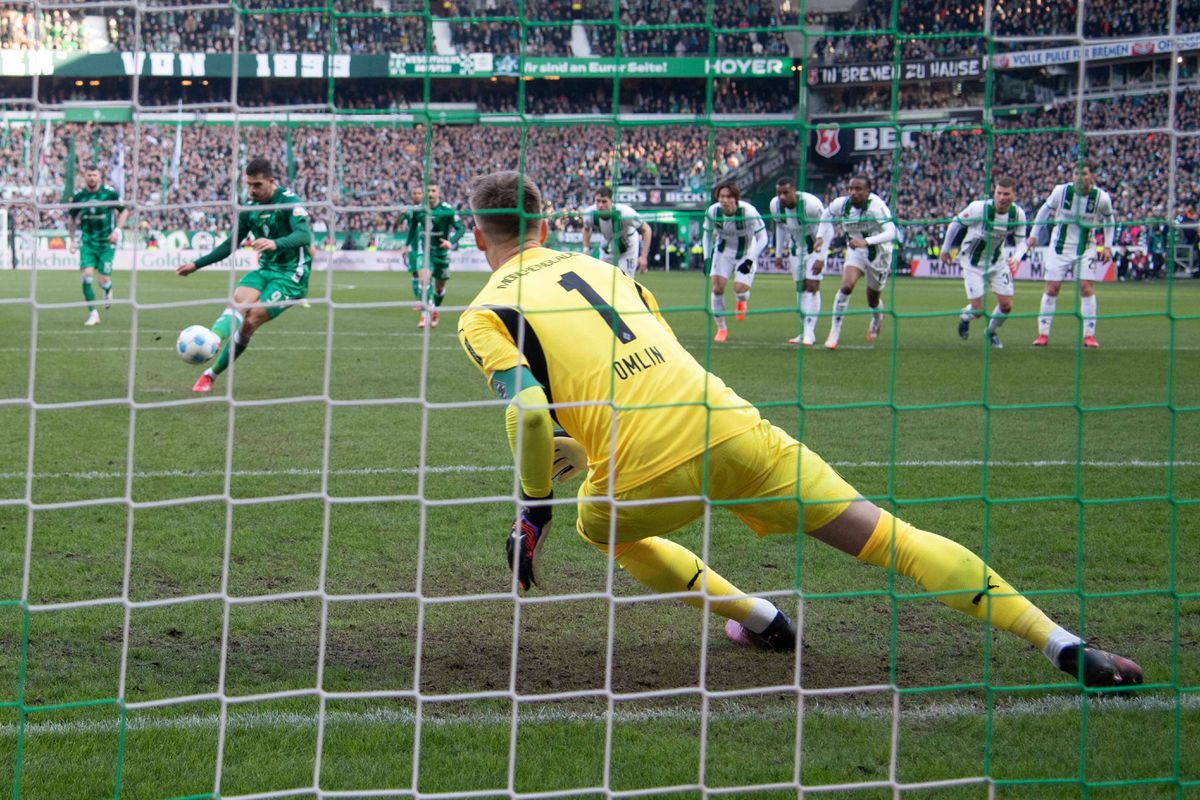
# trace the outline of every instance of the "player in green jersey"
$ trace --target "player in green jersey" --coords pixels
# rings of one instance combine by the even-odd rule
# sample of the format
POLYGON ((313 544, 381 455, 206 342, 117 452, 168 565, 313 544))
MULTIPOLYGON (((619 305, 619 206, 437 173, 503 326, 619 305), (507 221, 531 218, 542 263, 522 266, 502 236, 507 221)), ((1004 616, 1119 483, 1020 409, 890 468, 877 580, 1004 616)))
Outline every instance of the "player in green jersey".
POLYGON ((465 232, 465 227, 454 207, 440 200, 440 188, 436 185, 429 185, 427 193, 427 204, 410 212, 406 248, 409 254, 411 271, 416 268, 418 281, 419 299, 425 304, 417 327, 437 327, 438 315, 436 308, 442 304, 449 273, 449 252, 465 232))
POLYGON ((311 264, 311 233, 307 211, 296 194, 277 185, 275 174, 269 161, 256 157, 248 163, 245 170, 248 194, 230 236, 208 253, 177 268, 176 273, 182 277, 229 257, 234 247, 248 238, 258 257, 259 266, 240 280, 229 305, 210 328, 223 339, 229 337, 212 368, 206 369, 193 387, 194 392, 211 391, 214 379, 228 367, 231 358, 236 359, 244 352, 257 329, 306 297, 311 264))
MULTIPOLYGON (((409 247, 407 242, 401 247, 401 256, 405 261, 411 280, 411 286, 415 301, 414 309, 419 310, 423 309, 421 284, 418 274, 420 260, 417 250, 409 247)), ((404 228, 407 234, 411 236, 413 227, 413 218, 417 209, 424 204, 424 188, 419 186, 412 191, 412 207, 401 215, 396 230, 404 228)))
POLYGON ((100 317, 93 304, 95 297, 93 289, 94 273, 100 271, 99 285, 103 292, 106 310, 111 307, 113 287, 111 277, 116 246, 121 243, 122 229, 128 217, 128 210, 119 203, 120 195, 114 188, 101 182, 101 172, 97 165, 90 165, 83 169, 85 188, 73 195, 71 202, 77 205, 69 210, 69 222, 71 250, 80 252, 82 291, 90 313, 84 325, 91 326, 99 324, 100 317), (81 230, 81 236, 76 239, 76 222, 81 230))

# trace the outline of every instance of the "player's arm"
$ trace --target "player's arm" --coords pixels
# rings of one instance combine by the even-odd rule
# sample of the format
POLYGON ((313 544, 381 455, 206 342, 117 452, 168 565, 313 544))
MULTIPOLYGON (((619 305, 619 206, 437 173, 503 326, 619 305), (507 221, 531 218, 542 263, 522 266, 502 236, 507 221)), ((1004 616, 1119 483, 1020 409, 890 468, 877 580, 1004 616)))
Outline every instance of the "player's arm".
POLYGON ((497 396, 510 400, 505 409, 505 428, 520 480, 522 508, 512 527, 506 546, 509 563, 516 573, 519 587, 527 590, 538 583, 537 557, 551 522, 552 476, 554 461, 554 429, 545 389, 534 377, 507 331, 494 313, 483 309, 470 309, 460 317, 459 338, 464 350, 486 377, 490 387, 497 396))
POLYGON ((1028 251, 1028 232, 1029 228, 1025 211, 1019 205, 1013 205, 1017 221, 1014 230, 1016 246, 1009 262, 1010 271, 1015 275, 1018 266, 1028 251))
POLYGON ((641 221, 639 233, 643 244, 639 251, 638 266, 639 272, 645 273, 648 265, 648 255, 650 247, 652 233, 648 223, 641 221))
POLYGON ((1035 247, 1041 237, 1041 233, 1045 228, 1051 216, 1061 206, 1062 192, 1061 186, 1057 186, 1045 202, 1041 205, 1036 215, 1027 243, 1028 247, 1035 247))
POLYGON ((958 213, 951 221, 948 226, 941 245, 940 260, 949 265, 952 261, 951 251, 960 247, 968 231, 968 225, 972 217, 974 202, 958 213))
POLYGON ((834 223, 835 207, 839 205, 836 198, 824 211, 821 216, 817 232, 818 248, 818 257, 814 265, 814 269, 823 268, 824 263, 827 259, 835 231, 834 223))
POLYGON ((239 232, 246 232, 249 228, 245 212, 240 212, 237 223, 229 233, 228 237, 207 253, 197 258, 192 262, 186 262, 177 267, 176 272, 178 276, 186 276, 198 270, 221 261, 229 257, 232 251, 235 237, 239 232))
POLYGON ((265 239, 257 239, 251 244, 257 252, 279 249, 295 249, 309 246, 312 241, 312 235, 309 223, 307 210, 301 205, 297 203, 292 208, 289 218, 291 230, 288 234, 275 240, 265 239))
POLYGON ((455 211, 451 219, 451 228, 449 232, 449 241, 451 248, 460 240, 465 233, 466 227, 459 214, 455 211))
MULTIPOLYGON (((116 213, 117 211, 114 228, 109 238, 110 242, 119 246, 123 238, 123 229, 128 219, 129 213, 128 209, 123 206, 115 206, 116 213)), ((114 198, 119 200, 119 195, 114 198)))
POLYGON ((1103 233, 1103 244, 1100 250, 1101 260, 1106 262, 1112 258, 1112 250, 1116 237, 1115 213, 1112 204, 1111 196, 1106 193, 1101 199, 1098 217, 1101 222, 1103 233))
POLYGON ((755 209, 753 215, 747 220, 752 226, 756 226, 754 230, 754 237, 746 254, 746 258, 738 265, 738 270, 744 274, 748 274, 756 260, 766 248, 768 243, 768 238, 765 223, 755 209))
POLYGON ((876 245, 894 241, 898 239, 899 234, 897 226, 895 224, 894 217, 889 207, 885 204, 880 203, 884 217, 882 223, 883 230, 879 233, 865 238, 866 245, 876 245))
POLYGON ((714 223, 712 216, 714 212, 711 206, 705 213, 702 229, 702 240, 703 254, 706 264, 711 260, 715 247, 715 240, 716 232, 714 223))
POLYGON ((820 253, 824 245, 823 232, 821 226, 821 222, 826 212, 826 208, 819 198, 814 195, 808 195, 805 202, 805 217, 804 222, 805 230, 812 231, 814 239, 812 247, 814 253, 820 253))

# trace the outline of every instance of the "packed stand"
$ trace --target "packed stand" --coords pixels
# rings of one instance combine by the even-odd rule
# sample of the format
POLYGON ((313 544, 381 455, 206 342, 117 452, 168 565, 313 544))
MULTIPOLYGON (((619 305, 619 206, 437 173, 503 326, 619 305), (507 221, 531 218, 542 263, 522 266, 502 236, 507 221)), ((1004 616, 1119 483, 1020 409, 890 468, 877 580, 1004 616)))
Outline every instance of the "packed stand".
POLYGON ((78 51, 88 49, 83 24, 83 13, 77 10, 56 9, 50 10, 42 9, 35 11, 31 5, 5 8, 0 16, 0 49, 78 51))
MULTIPOLYGON (((872 178, 880 195, 897 198, 892 208, 900 220, 926 222, 905 226, 905 239, 923 237, 928 241, 940 241, 945 221, 981 192, 979 176, 989 160, 986 137, 981 129, 962 132, 914 133, 917 145, 902 150, 895 174, 891 152, 864 160, 860 170, 872 178)), ((1146 118, 1165 123, 1166 97, 1161 94, 1090 103, 1086 129, 1096 132, 1086 137, 1084 157, 1095 164, 1099 185, 1111 192, 1118 220, 1130 226, 1141 220, 1162 219, 1167 215, 1170 162, 1170 137, 1153 133, 1121 134, 1120 128, 1144 128, 1146 118)), ((1008 175, 1017 181, 1018 200, 1032 217, 1056 183, 1070 182, 1080 156, 1081 136, 1072 132, 1003 133, 1007 130, 1045 128, 1073 125, 1074 107, 1067 103, 1051 111, 1006 118, 1006 125, 993 135, 990 159, 992 175, 1008 175)), ((1200 203, 1200 140, 1191 136, 1177 137, 1176 204, 1180 210, 1200 203)), ((1181 131, 1200 129, 1200 91, 1192 89, 1181 93, 1179 120, 1181 131)))
MULTIPOLYGON (((294 173, 292 184, 302 198, 314 205, 314 216, 328 215, 323 203, 365 207, 359 212, 341 212, 325 224, 345 230, 388 230, 395 224, 395 207, 407 202, 411 188, 419 184, 427 162, 425 129, 421 126, 355 124, 276 126, 240 126, 209 125, 141 124, 106 125, 58 123, 47 141, 42 130, 25 125, 14 126, 0 137, 0 175, 13 186, 37 186, 42 202, 56 203, 61 195, 68 139, 73 136, 80 161, 98 160, 110 181, 114 180, 113 154, 121 141, 127 197, 136 186, 139 216, 152 228, 216 230, 228 225, 236 167, 255 154, 270 158, 282 174, 294 173), (44 141, 48 146, 45 167, 33 168, 44 141), (180 140, 178 165, 174 158, 176 135, 180 140), (136 183, 133 165, 137 150, 136 183)), ((560 209, 574 209, 589 203, 595 187, 615 179, 622 184, 698 190, 796 135, 780 129, 712 129, 711 160, 708 127, 644 126, 620 130, 598 125, 538 126, 527 131, 524 163, 540 179, 547 202, 560 209)), ((428 160, 448 202, 465 205, 470 179, 481 171, 517 168, 521 150, 521 129, 511 126, 434 126, 428 160)), ((64 227, 65 219, 59 210, 45 212, 41 227, 64 227)))

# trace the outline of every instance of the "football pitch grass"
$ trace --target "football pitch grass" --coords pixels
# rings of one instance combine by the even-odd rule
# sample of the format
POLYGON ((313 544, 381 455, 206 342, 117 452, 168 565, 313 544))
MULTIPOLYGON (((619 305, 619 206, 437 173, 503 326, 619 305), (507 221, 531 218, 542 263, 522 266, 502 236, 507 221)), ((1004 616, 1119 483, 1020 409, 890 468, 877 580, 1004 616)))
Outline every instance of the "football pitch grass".
MULTIPOLYGON (((1100 286, 1100 351, 1079 351, 1079 318, 1060 315, 1048 350, 1031 349, 1040 284, 1021 283, 1001 351, 986 348, 981 321, 965 343, 955 334, 960 282, 898 279, 884 296, 896 313, 873 346, 863 341, 865 299, 860 286, 837 353, 785 345, 799 330, 793 285, 785 276, 759 276, 746 321, 730 323, 730 342, 710 347, 707 282, 696 272, 646 275, 683 344, 744 397, 831 462, 864 494, 976 551, 1061 623, 1143 664, 1148 687, 1133 698, 1081 693, 1026 644, 949 610, 914 587, 812 541, 756 537, 721 508, 676 537, 745 591, 767 594, 801 620, 804 645, 796 658, 737 649, 722 636, 721 621, 671 600, 654 599, 573 533, 573 509, 560 507, 544 560, 548 587, 516 603, 502 553, 515 489, 500 407, 456 341, 454 310, 431 332, 418 331, 406 274, 348 273, 314 275, 311 308, 294 308, 257 333, 246 355, 208 398, 190 394, 197 373, 171 352, 179 329, 215 319, 229 288, 229 273, 214 269, 182 281, 166 273, 116 274, 118 299, 147 305, 116 304, 97 329, 84 328, 75 274, 39 273, 33 315, 29 272, 0 273, 0 607, 0 793, 26 798, 213 797, 220 750, 220 797, 312 787, 320 748, 320 789, 363 797, 368 790, 506 796, 509 791, 567 797, 623 796, 796 798, 796 781, 836 798, 929 798, 1200 798, 1200 281, 1100 286), (230 698, 223 740, 219 688, 230 698)), ((446 307, 468 302, 485 276, 465 273, 452 279, 446 307)), ((1074 309, 1075 291, 1065 286, 1058 308, 1074 309)), ((822 290, 828 314, 837 279, 822 290)))

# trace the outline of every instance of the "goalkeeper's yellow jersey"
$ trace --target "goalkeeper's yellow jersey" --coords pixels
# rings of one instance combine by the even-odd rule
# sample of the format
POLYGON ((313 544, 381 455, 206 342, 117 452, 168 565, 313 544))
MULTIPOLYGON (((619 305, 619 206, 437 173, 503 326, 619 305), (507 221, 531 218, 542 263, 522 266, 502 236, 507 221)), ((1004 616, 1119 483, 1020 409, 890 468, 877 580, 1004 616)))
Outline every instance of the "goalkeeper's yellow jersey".
POLYGON ((592 484, 606 488, 611 477, 615 492, 623 492, 650 481, 717 444, 760 424, 759 411, 699 364, 676 339, 650 292, 612 266, 582 254, 532 247, 497 269, 460 319, 458 334, 464 349, 490 381, 492 375, 523 364, 546 389, 554 419, 587 450, 592 484))

